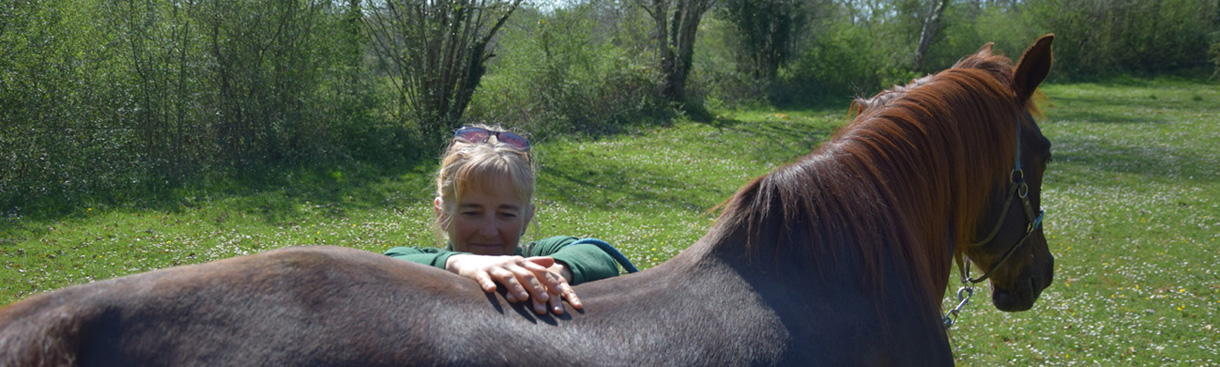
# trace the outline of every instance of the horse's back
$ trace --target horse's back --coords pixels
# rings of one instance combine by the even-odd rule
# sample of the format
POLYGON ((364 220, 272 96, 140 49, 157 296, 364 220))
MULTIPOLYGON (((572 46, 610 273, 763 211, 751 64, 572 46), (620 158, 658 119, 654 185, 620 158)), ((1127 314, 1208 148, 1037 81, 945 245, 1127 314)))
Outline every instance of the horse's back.
POLYGON ((704 263, 696 267, 663 265, 645 272, 578 286, 587 309, 561 315, 536 315, 520 304, 507 304, 501 295, 484 293, 472 282, 444 271, 353 249, 323 247, 286 249, 210 263, 161 270, 43 293, 0 310, 0 366, 79 365, 180 365, 184 366, 285 365, 305 366, 352 365, 528 365, 551 364, 604 365, 902 365, 941 360, 879 342, 874 320, 839 311, 873 309, 822 291, 797 293, 776 283, 774 288, 741 278, 738 272, 725 266, 704 263), (913 357, 897 361, 894 356, 913 357))
POLYGON ((586 314, 572 319, 585 333, 612 337, 587 337, 592 342, 613 344, 616 351, 604 352, 615 359, 595 361, 587 365, 657 365, 880 366, 953 365, 951 351, 933 315, 911 307, 913 294, 908 288, 890 287, 878 299, 874 287, 846 268, 830 270, 819 278, 810 278, 807 273, 785 271, 765 265, 768 261, 751 260, 753 266, 737 266, 728 262, 705 261, 683 267, 681 256, 644 272, 581 285, 576 288, 586 304, 586 314))
POLYGON ((462 294, 481 294, 471 282, 455 282, 448 273, 363 251, 333 247, 308 247, 286 249, 199 265, 177 267, 87 284, 38 295, 0 309, 0 366, 79 365, 390 365, 403 363, 387 353, 399 347, 392 333, 415 327, 417 332, 437 332, 435 322, 414 321, 455 301, 462 294))

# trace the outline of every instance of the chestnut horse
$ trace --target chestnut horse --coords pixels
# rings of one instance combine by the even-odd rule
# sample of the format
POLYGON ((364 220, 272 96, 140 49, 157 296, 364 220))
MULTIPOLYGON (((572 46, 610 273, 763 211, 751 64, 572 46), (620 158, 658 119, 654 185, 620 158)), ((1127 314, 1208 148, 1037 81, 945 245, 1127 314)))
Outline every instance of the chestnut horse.
POLYGON ((598 365, 951 365, 954 360, 939 310, 955 256, 970 258, 991 280, 994 306, 1007 311, 1028 310, 1052 279, 1053 259, 1041 230, 1040 184, 1050 145, 1033 120, 1031 96, 1050 70, 1052 35, 1039 38, 1015 65, 986 46, 948 70, 856 103, 857 117, 811 154, 750 182, 726 203, 717 222, 704 237, 671 260, 644 272, 579 285, 585 310, 541 317, 495 293, 483 293, 473 281, 441 270, 362 251, 336 247, 290 248, 203 264, 170 268, 38 294, 0 310, 0 366, 133 365, 196 366, 598 365))

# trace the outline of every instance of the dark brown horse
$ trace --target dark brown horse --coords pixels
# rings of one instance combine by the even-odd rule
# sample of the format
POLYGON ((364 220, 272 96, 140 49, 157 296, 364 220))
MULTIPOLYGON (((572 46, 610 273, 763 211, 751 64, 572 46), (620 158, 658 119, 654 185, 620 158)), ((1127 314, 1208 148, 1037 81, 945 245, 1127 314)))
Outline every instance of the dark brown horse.
POLYGON ((471 281, 443 271, 353 249, 330 247, 291 248, 209 263, 155 271, 39 294, 0 310, 0 366, 83 365, 247 366, 546 365, 948 365, 954 362, 938 309, 955 255, 963 254, 989 273, 996 307, 1009 311, 1029 309, 1052 278, 1053 260, 1041 231, 1039 189, 1050 146, 1032 119, 1030 98, 1051 67, 1051 35, 1032 44, 1016 66, 986 46, 951 69, 858 103, 858 117, 812 154, 749 183, 728 201, 711 232, 672 260, 643 272, 577 286, 586 309, 561 316, 538 316, 498 294, 485 294, 471 281))

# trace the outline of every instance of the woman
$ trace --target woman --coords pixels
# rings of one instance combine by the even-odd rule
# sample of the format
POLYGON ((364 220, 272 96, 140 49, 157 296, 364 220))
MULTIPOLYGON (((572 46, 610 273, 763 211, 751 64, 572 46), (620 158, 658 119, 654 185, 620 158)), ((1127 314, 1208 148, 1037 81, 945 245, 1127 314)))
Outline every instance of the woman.
POLYGON ((506 299, 511 302, 532 300, 535 312, 544 315, 548 308, 556 314, 563 314, 562 300, 566 299, 576 310, 583 307, 570 285, 616 276, 619 271, 614 258, 594 244, 573 244, 578 238, 565 236, 553 237, 519 246, 519 241, 533 217, 535 208, 532 202, 535 186, 535 168, 528 141, 520 136, 496 127, 478 125, 458 129, 443 158, 437 177, 437 196, 434 201, 436 220, 434 224, 441 238, 447 237, 447 247, 443 249, 402 247, 392 248, 385 255, 439 268, 473 279, 487 292, 496 291, 497 283, 507 287, 506 299))

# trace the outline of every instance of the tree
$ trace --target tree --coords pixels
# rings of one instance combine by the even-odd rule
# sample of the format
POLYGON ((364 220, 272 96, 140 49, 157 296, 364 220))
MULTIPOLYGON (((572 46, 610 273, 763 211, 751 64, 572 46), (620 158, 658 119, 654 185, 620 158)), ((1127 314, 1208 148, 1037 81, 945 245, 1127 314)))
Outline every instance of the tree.
POLYGON ((668 101, 682 103, 685 99, 686 83, 692 64, 694 46, 699 24, 703 15, 712 6, 712 0, 634 0, 637 4, 647 12, 654 22, 654 37, 660 69, 663 79, 661 93, 668 101))
POLYGON ((914 58, 912 70, 916 72, 922 71, 923 61, 931 44, 932 40, 937 34, 943 14, 948 5, 949 0, 931 0, 928 8, 928 12, 924 18, 917 47, 914 58))
POLYGON ((427 134, 437 134, 456 124, 472 98, 474 92, 486 70, 485 63, 495 54, 488 50, 493 38, 510 16, 520 5, 523 0, 382 0, 373 2, 365 22, 377 54, 391 69, 391 73, 397 78, 395 86, 400 98, 399 118, 415 118, 427 134))
POLYGON ((801 31, 806 20, 803 0, 724 0, 721 5, 727 19, 734 24, 740 36, 738 50, 744 71, 748 72, 754 79, 768 82, 773 81, 779 66, 788 61, 792 54, 794 36, 801 31))
POLYGON ((192 60, 187 57, 188 50, 192 50, 192 26, 189 14, 194 12, 195 4, 184 2, 170 6, 162 2, 129 0, 124 2, 112 2, 107 15, 115 20, 113 28, 124 51, 132 80, 133 117, 129 123, 134 130, 139 131, 139 145, 142 152, 134 155, 143 159, 143 164, 153 167, 167 179, 179 180, 184 166, 183 143, 186 128, 184 120, 188 104, 188 75, 196 71, 191 70, 192 60))

